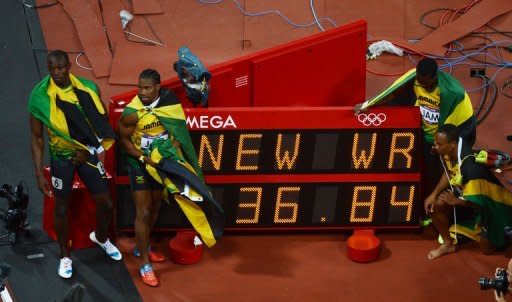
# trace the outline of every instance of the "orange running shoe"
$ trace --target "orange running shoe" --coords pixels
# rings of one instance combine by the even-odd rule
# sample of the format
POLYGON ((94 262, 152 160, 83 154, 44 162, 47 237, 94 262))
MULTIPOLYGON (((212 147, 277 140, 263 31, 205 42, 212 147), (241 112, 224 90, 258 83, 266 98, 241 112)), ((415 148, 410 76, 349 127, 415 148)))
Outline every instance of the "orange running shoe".
POLYGON ((164 262, 165 260, 165 256, 161 253, 151 250, 150 250, 148 254, 149 260, 152 262, 157 263, 164 262))
MULTIPOLYGON (((164 262, 166 258, 165 258, 164 254, 153 250, 150 248, 148 251, 148 256, 150 261, 154 263, 157 263, 164 262)), ((134 248, 133 252, 134 256, 139 257, 140 257, 140 251, 136 248, 134 248)))
POLYGON ((151 265, 148 263, 149 264, 144 264, 140 269, 140 274, 142 278, 142 281, 147 285, 153 287, 159 286, 159 282, 153 270, 151 265))

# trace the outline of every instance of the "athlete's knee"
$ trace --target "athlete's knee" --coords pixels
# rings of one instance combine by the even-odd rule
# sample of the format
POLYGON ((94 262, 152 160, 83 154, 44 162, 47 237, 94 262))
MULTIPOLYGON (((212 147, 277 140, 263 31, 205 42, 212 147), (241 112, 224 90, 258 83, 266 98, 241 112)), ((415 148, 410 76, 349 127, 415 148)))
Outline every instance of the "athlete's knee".
POLYGON ((106 199, 102 202, 101 203, 102 207, 106 210, 109 211, 113 210, 113 204, 111 199, 109 198, 106 199))
POLYGON ((68 204, 64 201, 56 201, 55 205, 54 214, 56 219, 67 219, 68 208, 68 204))
POLYGON ((143 209, 138 209, 137 211, 136 218, 139 222, 144 224, 148 224, 151 222, 152 218, 151 212, 149 208, 145 208, 143 209))
POLYGON ((436 203, 434 205, 434 211, 442 212, 444 213, 448 211, 450 207, 449 205, 439 199, 437 199, 436 203))
POLYGON ((109 211, 113 209, 113 205, 112 200, 110 197, 109 193, 103 193, 105 194, 100 194, 96 196, 95 197, 97 205, 97 207, 99 207, 104 210, 109 210, 109 211))

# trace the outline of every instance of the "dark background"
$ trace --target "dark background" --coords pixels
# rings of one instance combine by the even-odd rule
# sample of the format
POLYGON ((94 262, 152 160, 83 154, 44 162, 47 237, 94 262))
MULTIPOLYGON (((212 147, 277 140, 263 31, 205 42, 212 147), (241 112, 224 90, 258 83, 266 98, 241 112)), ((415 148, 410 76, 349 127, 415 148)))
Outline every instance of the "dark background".
MULTIPOLYGON (((31 157, 28 107, 28 98, 34 85, 46 74, 46 67, 43 62, 46 55, 44 42, 40 28, 36 10, 23 7, 20 1, 12 0, 0 1, 0 16, 2 23, 0 30, 0 65, 2 69, 0 84, 0 105, 3 113, 0 119, 0 144, 4 150, 0 154, 0 184, 8 184, 15 185, 21 180, 25 182, 28 187, 30 195, 29 220, 33 226, 41 226, 42 194, 37 190, 31 157)), ((0 202, 0 207, 4 208, 7 204, 3 198, 0 202)))

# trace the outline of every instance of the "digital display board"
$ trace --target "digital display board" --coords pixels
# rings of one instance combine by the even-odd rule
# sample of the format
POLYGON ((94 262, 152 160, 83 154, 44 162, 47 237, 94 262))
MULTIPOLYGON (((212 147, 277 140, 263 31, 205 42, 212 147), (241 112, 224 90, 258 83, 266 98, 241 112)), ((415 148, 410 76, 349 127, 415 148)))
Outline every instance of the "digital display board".
MULTIPOLYGON (((253 107, 249 108, 226 108, 186 109, 187 121, 203 172, 215 198, 224 208, 226 215, 226 229, 241 230, 345 228, 366 227, 378 228, 417 227, 420 212, 422 208, 420 171, 422 134, 418 109, 399 107, 385 107, 356 116, 350 107, 293 107, 289 108, 273 107, 253 107)), ((118 221, 121 228, 133 225, 134 212, 131 203, 126 174, 118 156, 116 184, 123 186, 118 193, 118 221)), ((157 227, 172 228, 187 228, 187 221, 173 204, 163 206, 157 227)))
POLYGON ((385 172, 390 173, 418 171, 417 162, 413 160, 415 144, 415 132, 398 129, 389 129, 378 132, 359 129, 341 130, 303 130, 277 131, 273 130, 257 131, 240 131, 203 133, 193 132, 193 142, 197 149, 198 156, 205 175, 214 175, 218 173, 237 175, 252 174, 263 174, 318 173, 322 174, 333 173, 360 173, 385 172))

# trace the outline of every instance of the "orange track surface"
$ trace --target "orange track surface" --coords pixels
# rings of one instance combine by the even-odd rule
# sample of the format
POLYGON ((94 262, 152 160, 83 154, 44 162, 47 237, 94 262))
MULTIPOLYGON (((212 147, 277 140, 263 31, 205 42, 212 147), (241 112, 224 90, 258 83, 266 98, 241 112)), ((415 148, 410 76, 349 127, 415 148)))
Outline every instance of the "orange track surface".
MULTIPOLYGON (((479 290, 477 281, 480 276, 491 276, 496 266, 505 266, 508 259, 501 253, 489 256, 481 255, 475 244, 466 244, 455 254, 432 261, 426 259, 427 251, 436 246, 435 237, 413 233, 379 235, 384 247, 378 261, 368 264, 356 264, 347 259, 345 242, 342 235, 244 236, 225 236, 214 249, 206 250, 201 263, 190 266, 182 266, 169 263, 154 265, 163 285, 155 289, 144 286, 137 276, 137 260, 129 254, 135 243, 129 238, 123 238, 120 243, 128 267, 145 301, 466 301, 494 301, 493 292, 479 290)), ((165 13, 156 15, 137 15, 130 25, 130 30, 151 39, 160 39, 166 46, 150 46, 127 41, 122 32, 119 16, 119 9, 133 10, 128 0, 102 1, 103 17, 110 42, 113 62, 109 78, 96 79, 92 72, 73 65, 74 73, 96 80, 101 88, 104 99, 133 88, 138 72, 144 67, 155 67, 167 78, 175 75, 172 66, 178 46, 188 45, 208 66, 317 32, 318 28, 314 26, 303 29, 294 28, 276 15, 256 17, 243 16, 231 0, 214 5, 204 5, 196 1, 168 0, 157 1, 165 13)), ((401 40, 420 38, 431 31, 419 23, 418 18, 428 10, 441 7, 457 8, 466 5, 469 1, 455 0, 389 0, 346 1, 316 0, 315 5, 318 16, 328 16, 341 25, 361 18, 368 21, 369 40, 379 37, 401 40)), ((75 26, 61 5, 38 10, 48 49, 60 48, 69 51, 83 51, 75 26)), ((512 101, 499 93, 496 104, 487 118, 478 128, 477 146, 511 151, 511 144, 503 138, 512 132, 512 101)), ((240 0, 246 11, 254 12, 277 9, 297 23, 308 23, 313 21, 308 1, 284 0, 240 0)), ((377 73, 396 74, 406 71, 414 65, 407 59, 384 54, 376 60, 368 62, 367 68, 377 73)), ((366 98, 372 96, 392 82, 394 78, 367 73, 366 98)), ((481 80, 469 77, 469 65, 461 65, 454 69, 454 75, 469 89, 482 86, 481 80)), ((492 20, 493 27, 506 31, 512 29, 512 15, 508 14, 492 20)), ((467 48, 484 42, 483 37, 464 40, 467 48)), ((510 74, 509 70, 497 74, 498 88, 510 74)), ((479 99, 481 92, 470 93, 475 107, 479 99)), ((435 24, 438 19, 438 14, 426 19, 435 24)), ((83 65, 90 66, 85 56, 78 61, 83 65)), ((498 68, 487 68, 487 74, 491 76, 498 68)), ((512 174, 506 170, 502 178, 511 178, 512 174)), ((512 55, 503 51, 503 56, 512 61, 512 55)), ((164 251, 167 243, 162 240, 159 245, 164 251)), ((493 35, 498 41, 507 37, 493 35)), ((327 29, 332 26, 324 21, 323 26, 327 29)))

